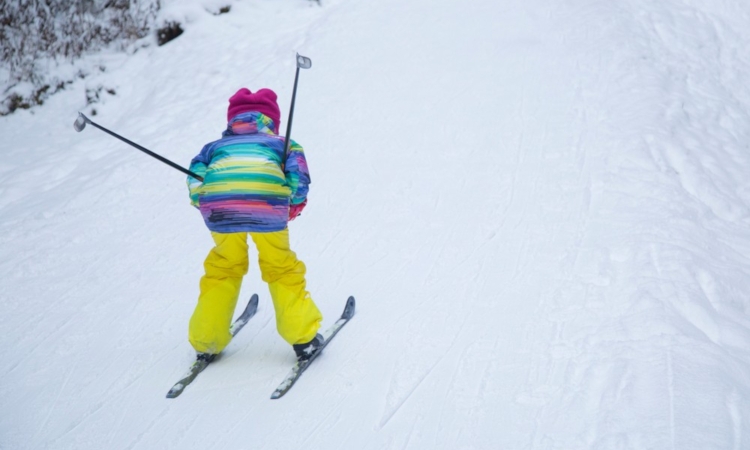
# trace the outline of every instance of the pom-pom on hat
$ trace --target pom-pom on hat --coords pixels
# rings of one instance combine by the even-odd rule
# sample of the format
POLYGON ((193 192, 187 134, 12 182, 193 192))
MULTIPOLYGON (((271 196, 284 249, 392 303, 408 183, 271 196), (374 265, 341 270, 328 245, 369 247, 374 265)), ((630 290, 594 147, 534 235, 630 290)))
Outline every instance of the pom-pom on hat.
POLYGON ((277 134, 280 126, 280 110, 277 101, 277 96, 275 92, 269 89, 263 88, 253 94, 248 88, 240 88, 229 100, 229 105, 227 115, 227 122, 231 121, 236 116, 245 112, 258 112, 264 114, 272 120, 277 134))

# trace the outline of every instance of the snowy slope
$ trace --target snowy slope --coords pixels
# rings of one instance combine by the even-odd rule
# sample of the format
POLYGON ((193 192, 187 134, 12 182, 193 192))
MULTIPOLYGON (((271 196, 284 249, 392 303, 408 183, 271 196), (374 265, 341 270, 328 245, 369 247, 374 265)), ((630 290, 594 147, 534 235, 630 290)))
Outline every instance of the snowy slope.
POLYGON ((197 7, 174 8, 171 13, 190 19, 184 35, 163 47, 142 49, 131 56, 100 54, 109 70, 78 83, 39 108, 0 119, 3 158, 0 164, 0 392, 0 449, 316 449, 750 449, 750 241, 750 93, 745 76, 750 70, 750 5, 741 0, 598 1, 326 1, 322 4, 250 0, 233 2, 230 14, 214 16, 197 7), (77 110, 85 108, 85 87, 111 88, 92 119, 184 165, 224 128, 226 100, 240 86, 274 88, 280 95, 283 128, 291 94, 295 50, 312 58, 314 68, 301 74, 293 136, 305 147, 313 178, 308 209, 291 227, 293 247, 307 264, 309 289, 331 324, 350 293, 358 298, 358 314, 286 398, 273 402, 267 398, 293 362, 293 351, 276 335, 268 291, 252 268, 242 295, 261 294, 260 311, 225 354, 175 401, 163 397, 195 357, 185 337, 210 239, 197 212, 189 206, 183 176, 89 126, 81 135, 71 129, 77 110))

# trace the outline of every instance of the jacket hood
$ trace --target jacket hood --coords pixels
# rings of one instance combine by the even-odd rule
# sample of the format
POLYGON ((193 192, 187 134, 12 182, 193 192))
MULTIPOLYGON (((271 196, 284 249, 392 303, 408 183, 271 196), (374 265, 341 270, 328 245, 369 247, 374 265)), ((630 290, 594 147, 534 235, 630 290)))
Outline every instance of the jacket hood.
POLYGON ((274 129, 277 126, 271 118, 259 112, 246 112, 237 115, 230 120, 225 131, 223 132, 223 136, 239 135, 263 133, 275 135, 274 129))

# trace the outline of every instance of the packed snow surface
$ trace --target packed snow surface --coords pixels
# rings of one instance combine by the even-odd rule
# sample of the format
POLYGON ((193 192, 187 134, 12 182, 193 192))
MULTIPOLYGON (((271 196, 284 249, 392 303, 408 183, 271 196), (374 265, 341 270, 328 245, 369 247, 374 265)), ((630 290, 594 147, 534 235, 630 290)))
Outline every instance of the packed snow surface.
POLYGON ((0 406, 0 449, 731 449, 750 449, 750 83, 750 4, 745 0, 624 0, 616 2, 565 0, 322 1, 227 0, 231 13, 214 16, 218 1, 167 2, 166 13, 185 22, 185 34, 164 46, 89 56, 107 69, 77 82, 38 108, 0 118, 0 406), (308 266, 308 286, 330 325, 338 317, 348 295, 357 296, 357 314, 284 399, 270 401, 269 396, 294 362, 293 350, 276 334, 270 298, 255 266, 244 282, 242 299, 261 294, 260 310, 223 355, 174 401, 164 396, 195 358, 186 336, 205 256, 213 244, 198 212, 189 205, 184 175, 89 126, 80 134, 71 127, 80 109, 95 121, 183 165, 224 129, 227 100, 239 87, 271 87, 279 93, 284 129, 294 76, 295 51, 312 58, 313 68, 300 74, 293 135, 305 148, 313 179, 307 210, 290 226, 294 250, 308 266), (86 107, 85 91, 102 86, 102 102, 86 107))

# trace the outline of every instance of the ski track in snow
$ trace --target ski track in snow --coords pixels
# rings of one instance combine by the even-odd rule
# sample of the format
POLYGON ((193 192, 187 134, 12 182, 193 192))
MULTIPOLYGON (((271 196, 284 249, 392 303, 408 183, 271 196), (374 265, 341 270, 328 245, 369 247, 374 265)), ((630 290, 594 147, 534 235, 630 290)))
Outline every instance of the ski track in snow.
POLYGON ((738 0, 688 0, 601 2, 384 1, 366 4, 343 0, 286 4, 255 0, 232 3, 231 13, 214 17, 202 10, 209 2, 164 2, 169 13, 189 19, 184 35, 163 47, 149 47, 129 56, 104 53, 90 57, 109 68, 52 97, 45 106, 0 118, 4 160, 0 164, 0 302, 6 307, 1 319, 0 448, 31 449, 341 448, 384 449, 745 449, 750 435, 750 256, 750 169, 749 6, 738 0), (294 361, 292 351, 276 334, 271 301, 253 263, 238 304, 255 291, 262 297, 258 313, 222 356, 177 400, 163 397, 194 359, 185 334, 211 238, 188 201, 183 176, 93 129, 75 134, 71 126, 87 87, 102 85, 117 91, 96 105, 95 121, 183 165, 224 128, 225 100, 240 86, 275 88, 279 94, 284 128, 291 92, 294 50, 313 58, 313 69, 301 73, 293 136, 305 147, 313 178, 308 209, 290 227, 293 247, 308 266, 308 287, 331 324, 349 294, 357 296, 357 315, 285 398, 273 402, 267 398, 294 361))

